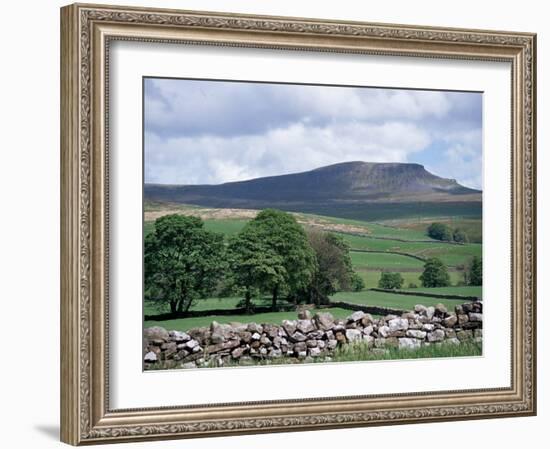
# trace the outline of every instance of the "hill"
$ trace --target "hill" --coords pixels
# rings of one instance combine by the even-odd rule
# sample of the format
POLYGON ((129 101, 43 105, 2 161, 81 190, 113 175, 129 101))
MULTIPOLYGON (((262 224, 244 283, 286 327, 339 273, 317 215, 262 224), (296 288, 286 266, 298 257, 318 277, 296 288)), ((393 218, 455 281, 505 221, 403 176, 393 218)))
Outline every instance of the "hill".
POLYGON ((408 163, 388 163, 346 162, 299 173, 259 178, 216 185, 176 185, 146 184, 144 190, 145 200, 164 202, 192 204, 211 207, 263 209, 270 206, 286 210, 323 213, 334 210, 336 216, 349 216, 350 208, 361 209, 367 204, 373 210, 399 207, 399 203, 406 209, 411 209, 411 204, 422 203, 431 210, 434 204, 450 210, 464 209, 474 211, 473 215, 481 212, 481 192, 461 185, 455 180, 439 177, 429 172, 420 164, 408 163))

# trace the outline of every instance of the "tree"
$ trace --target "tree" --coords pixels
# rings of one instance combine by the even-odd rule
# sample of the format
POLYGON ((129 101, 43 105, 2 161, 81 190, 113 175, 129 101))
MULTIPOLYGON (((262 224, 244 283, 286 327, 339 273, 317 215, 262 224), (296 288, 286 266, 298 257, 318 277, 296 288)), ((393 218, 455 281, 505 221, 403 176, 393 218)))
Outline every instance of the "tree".
POLYGON ((469 240, 467 234, 462 230, 458 228, 456 228, 453 232, 453 241, 459 243, 468 243, 469 240))
POLYGON ((315 304, 325 304, 329 302, 329 296, 338 291, 359 288, 358 281, 354 277, 352 266, 351 258, 349 254, 349 246, 342 237, 332 233, 328 233, 315 230, 311 230, 307 232, 308 241, 314 251, 317 263, 315 272, 305 293, 308 298, 315 304))
POLYGON ((292 215, 275 209, 267 209, 262 211, 246 225, 242 232, 255 232, 257 238, 261 240, 273 254, 279 256, 281 265, 284 269, 279 272, 280 276, 273 284, 267 284, 262 287, 270 289, 272 297, 272 309, 276 310, 279 296, 285 291, 290 297, 295 296, 309 285, 316 269, 316 262, 313 250, 308 242, 306 234, 302 227, 296 221, 292 215))
POLYGON ((478 286, 482 285, 483 275, 482 264, 482 260, 479 256, 474 256, 468 268, 467 273, 467 285, 478 286))
POLYGON ((451 241, 453 238, 453 234, 451 228, 447 225, 443 223, 437 222, 433 222, 427 229, 427 233, 431 238, 444 241, 451 241))
POLYGON ((281 256, 274 251, 263 238, 264 236, 253 227, 245 227, 244 230, 230 240, 228 248, 228 257, 231 275, 235 284, 244 289, 245 298, 244 303, 245 308, 249 313, 252 309, 252 298, 256 292, 265 291, 271 291, 275 286, 284 282, 286 277, 286 270, 281 256))
POLYGON ((450 277, 448 273, 447 268, 440 259, 434 258, 430 258, 425 262, 424 266, 424 270, 419 278, 421 281, 423 287, 444 287, 450 285, 450 277))
POLYGON ((400 289, 404 283, 404 279, 400 273, 382 272, 380 279, 378 283, 378 287, 382 289, 400 289))
POLYGON ((172 214, 161 217, 155 220, 155 230, 146 236, 144 244, 144 282, 145 298, 158 304, 169 305, 171 313, 187 312, 196 300, 207 297, 213 293, 224 272, 225 264, 223 235, 205 230, 201 219, 197 217, 172 214))
POLYGON ((365 287, 365 282, 361 276, 357 273, 353 271, 351 278, 351 290, 357 292, 362 291, 365 287))

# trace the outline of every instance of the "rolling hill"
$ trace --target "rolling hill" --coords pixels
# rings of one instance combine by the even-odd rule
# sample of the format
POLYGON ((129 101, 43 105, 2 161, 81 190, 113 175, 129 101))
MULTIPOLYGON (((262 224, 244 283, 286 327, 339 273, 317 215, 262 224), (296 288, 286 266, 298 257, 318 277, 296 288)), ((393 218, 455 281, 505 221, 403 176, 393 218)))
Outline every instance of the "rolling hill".
POLYGON ((145 199, 152 201, 191 204, 210 207, 262 209, 268 207, 274 207, 286 210, 318 213, 351 218, 357 210, 386 211, 400 209, 414 213, 416 209, 460 211, 465 211, 461 215, 477 215, 481 213, 481 192, 461 185, 455 180, 439 177, 429 172, 420 164, 408 163, 390 163, 346 162, 319 168, 305 172, 260 178, 216 185, 180 185, 146 184, 144 188, 145 199))

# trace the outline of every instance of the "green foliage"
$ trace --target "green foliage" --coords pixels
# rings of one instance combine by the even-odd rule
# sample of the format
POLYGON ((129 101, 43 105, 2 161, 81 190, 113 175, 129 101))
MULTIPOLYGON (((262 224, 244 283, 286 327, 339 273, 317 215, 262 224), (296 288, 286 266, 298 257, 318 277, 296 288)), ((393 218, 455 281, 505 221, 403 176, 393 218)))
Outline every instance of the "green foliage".
POLYGON ((421 281, 423 287, 445 287, 450 285, 450 277, 447 268, 442 261, 436 258, 431 258, 426 261, 424 265, 424 270, 419 278, 421 281))
POLYGON ((396 272, 395 273, 391 272, 382 272, 380 279, 378 283, 378 287, 384 289, 401 289, 404 283, 404 280, 400 273, 396 272))
POLYGON ((351 290, 354 292, 359 292, 365 289, 366 285, 364 280, 358 273, 354 272, 353 273, 351 277, 351 290))
POLYGON ((464 231, 459 228, 456 228, 453 232, 453 238, 454 242, 464 244, 469 242, 468 236, 467 235, 464 231))
POLYGON ((316 268, 310 284, 305 290, 304 295, 312 302, 316 304, 327 304, 329 301, 329 296, 338 291, 349 290, 355 288, 359 288, 359 282, 364 282, 353 271, 351 259, 349 253, 349 246, 341 236, 336 234, 323 232, 315 230, 310 230, 307 235, 309 243, 314 251, 316 259, 316 268))
POLYGON ((408 288, 418 288, 417 284, 416 284, 412 282, 408 284, 408 288))
POLYGON ((481 286, 483 281, 483 277, 482 260, 480 257, 475 256, 472 260, 468 268, 465 272, 465 276, 467 277, 466 281, 468 285, 473 286, 481 286))
POLYGON ((230 240, 228 248, 228 259, 233 283, 244 290, 244 306, 248 312, 252 310, 251 299, 262 292, 270 291, 277 286, 285 282, 286 278, 286 268, 282 257, 268 241, 265 236, 257 227, 247 226, 244 230, 230 240))
POLYGON ((452 241, 453 235, 451 228, 447 225, 443 223, 437 222, 433 222, 427 229, 427 234, 432 238, 437 240, 446 241, 452 241))
POLYGON ((145 299, 152 302, 168 304, 172 313, 188 311, 197 299, 209 297, 216 288, 224 272, 225 266, 225 251, 222 235, 206 231, 200 218, 173 214, 160 217, 155 221, 154 230, 147 235, 144 242, 144 281, 145 299))
POLYGON ((272 309, 276 309, 279 296, 285 293, 290 297, 295 297, 310 284, 316 269, 316 261, 315 254, 308 241, 305 231, 292 215, 275 209, 264 209, 243 228, 242 235, 251 235, 250 239, 257 245, 262 245, 263 250, 267 252, 265 264, 269 266, 269 276, 258 283, 262 291, 266 289, 270 290, 272 295, 272 309))

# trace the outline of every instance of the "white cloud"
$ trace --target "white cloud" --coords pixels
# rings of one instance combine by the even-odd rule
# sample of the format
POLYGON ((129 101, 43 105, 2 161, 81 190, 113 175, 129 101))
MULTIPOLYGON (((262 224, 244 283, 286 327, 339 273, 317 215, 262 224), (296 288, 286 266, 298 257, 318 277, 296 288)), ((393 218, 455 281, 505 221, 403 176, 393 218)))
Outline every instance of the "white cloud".
POLYGON ((188 184, 225 182, 308 170, 333 163, 355 160, 379 162, 423 162, 434 174, 454 178, 472 187, 481 187, 481 94, 395 89, 357 88, 184 80, 149 79, 146 83, 145 122, 146 182, 188 184))
POLYGON ((146 134, 146 182, 158 182, 180 184, 217 183, 304 171, 323 166, 346 161, 396 162, 405 161, 412 153, 420 151, 430 143, 429 134, 414 125, 398 122, 390 122, 381 124, 352 123, 322 127, 309 127, 300 123, 270 131, 263 135, 228 137, 207 136, 175 138, 163 140, 152 134, 146 134))

